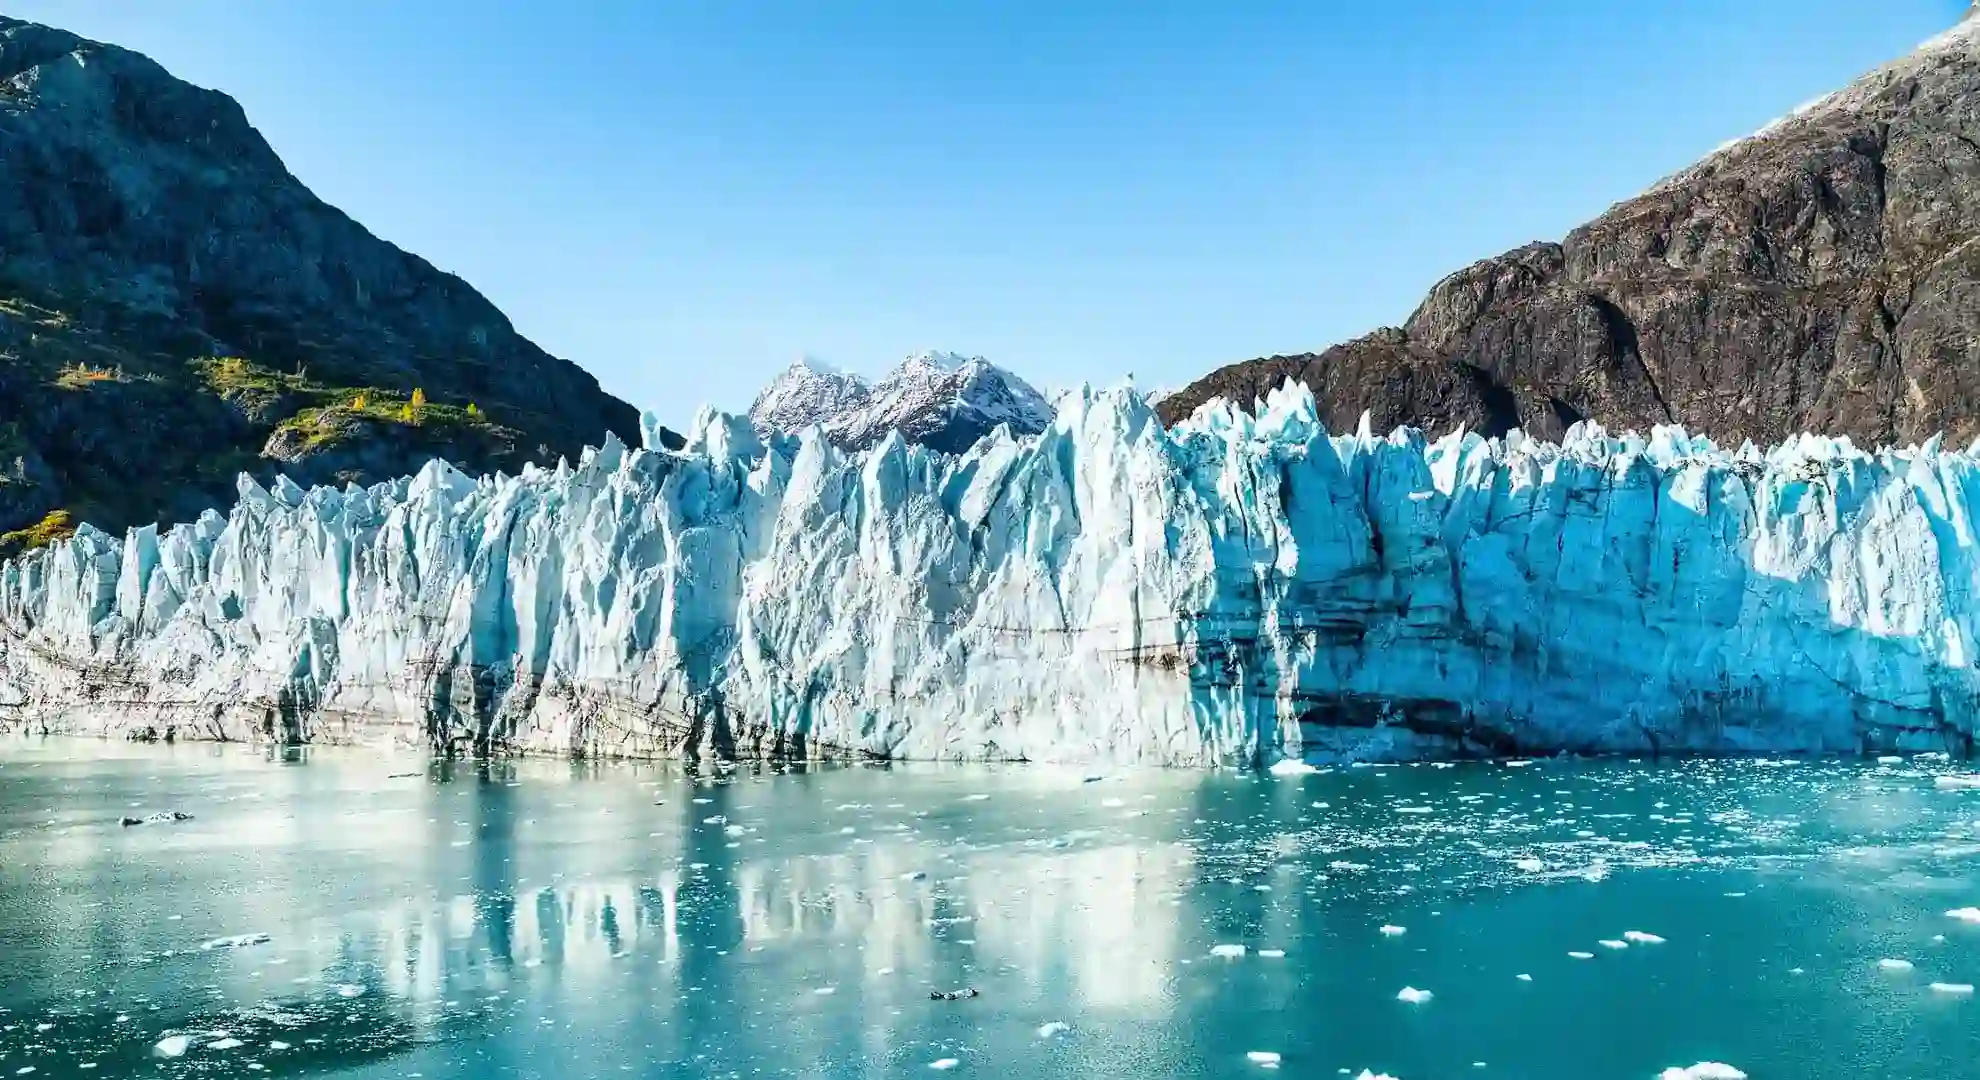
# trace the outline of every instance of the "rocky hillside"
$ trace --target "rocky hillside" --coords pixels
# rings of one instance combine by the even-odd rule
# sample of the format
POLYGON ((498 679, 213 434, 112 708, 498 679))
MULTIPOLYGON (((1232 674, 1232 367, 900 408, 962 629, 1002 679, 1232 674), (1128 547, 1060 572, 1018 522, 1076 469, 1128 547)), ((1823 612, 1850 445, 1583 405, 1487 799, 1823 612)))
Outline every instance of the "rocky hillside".
POLYGON ((413 471, 434 455, 482 472, 572 454, 611 431, 638 440, 638 415, 577 366, 543 353, 465 282, 378 238, 315 196, 287 170, 230 97, 180 81, 143 55, 0 15, 0 533, 0 554, 60 533, 82 519, 111 529, 142 521, 183 519, 210 505, 229 503, 236 472, 287 473, 302 483, 369 480, 413 471))
POLYGON ((1980 19, 1970 15, 1957 29, 1619 205, 1557 243, 1537 243, 1479 263, 1441 280, 1403 327, 1385 329, 1320 353, 1247 361, 1218 370, 1162 402, 1161 413, 1172 422, 1215 395, 1246 405, 1289 377, 1311 385, 1337 431, 1368 410, 1378 428, 1407 423, 1439 431, 1459 423, 1494 434, 1516 427, 1555 438, 1579 418, 1639 429, 1676 420, 1723 440, 1771 441, 1801 429, 1848 435, 1867 444, 1913 441, 1941 431, 1963 442, 1980 434, 1980 19))

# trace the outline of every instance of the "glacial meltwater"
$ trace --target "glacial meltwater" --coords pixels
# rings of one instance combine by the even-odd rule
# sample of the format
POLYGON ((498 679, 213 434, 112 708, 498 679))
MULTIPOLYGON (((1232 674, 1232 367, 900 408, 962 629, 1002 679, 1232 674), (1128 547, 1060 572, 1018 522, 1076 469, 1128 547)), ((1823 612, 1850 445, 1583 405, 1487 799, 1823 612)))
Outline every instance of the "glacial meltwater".
POLYGON ((1980 796, 1965 765, 1932 758, 1838 761, 1546 762, 1338 769, 1305 775, 1022 767, 701 768, 525 761, 480 765, 318 750, 284 756, 237 746, 148 747, 14 738, 0 741, 0 1078, 172 1076, 700 1078, 1386 1076, 1428 1078, 1980 1078, 1980 796))

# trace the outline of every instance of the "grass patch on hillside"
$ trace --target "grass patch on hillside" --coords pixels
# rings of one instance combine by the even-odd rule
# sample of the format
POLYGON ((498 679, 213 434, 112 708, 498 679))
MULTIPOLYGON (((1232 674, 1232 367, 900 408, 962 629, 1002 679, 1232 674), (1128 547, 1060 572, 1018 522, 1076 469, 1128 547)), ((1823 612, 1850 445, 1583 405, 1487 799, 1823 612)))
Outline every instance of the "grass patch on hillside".
POLYGON ((492 434, 510 434, 475 405, 455 406, 429 402, 418 388, 407 396, 378 388, 321 390, 325 403, 303 408, 277 426, 277 432, 289 431, 309 450, 343 441, 362 429, 362 422, 419 429, 434 438, 449 438, 474 429, 492 434))
POLYGON ((68 510, 57 509, 51 511, 38 522, 25 528, 0 535, 0 557, 10 557, 48 546, 74 535, 77 526, 68 510))

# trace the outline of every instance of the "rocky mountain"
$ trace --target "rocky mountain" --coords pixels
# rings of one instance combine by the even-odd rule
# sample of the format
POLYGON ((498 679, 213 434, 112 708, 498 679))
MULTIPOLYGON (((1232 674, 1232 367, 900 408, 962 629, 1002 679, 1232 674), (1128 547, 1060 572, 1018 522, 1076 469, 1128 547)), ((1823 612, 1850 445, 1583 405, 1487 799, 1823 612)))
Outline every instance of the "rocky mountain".
POLYGON ((0 548, 29 546, 85 520, 112 529, 138 522, 181 519, 232 500, 235 474, 286 472, 301 482, 370 481, 411 473, 435 455, 480 472, 571 454, 613 432, 630 441, 640 437, 637 411, 603 392, 592 375, 523 339, 499 311, 465 282, 370 234, 291 175, 232 98, 179 81, 144 55, 0 15, 0 532, 15 530, 0 548))
POLYGON ((1535 243, 1468 267, 1439 282, 1407 322, 1315 354, 1272 357, 1226 366, 1161 402, 1170 423, 1217 395, 1246 406, 1290 377, 1313 388, 1333 430, 1350 430, 1364 409, 1379 430, 1406 423, 1438 431, 1460 424, 1494 434, 1516 427, 1553 439, 1582 417, 1641 430, 1674 420, 1722 440, 1771 442, 1802 429, 1847 435, 1869 445, 1919 440, 1941 431, 1963 442, 1980 433, 1980 19, 1970 15, 1957 28, 1609 210, 1559 243, 1535 243))
POLYGON ((912 355, 876 384, 804 359, 792 365, 759 395, 749 414, 759 430, 791 433, 816 425, 837 445, 857 449, 877 444, 889 431, 899 431, 905 440, 950 452, 961 452, 1000 425, 1008 424, 1016 434, 1035 434, 1044 430, 1054 416, 1049 402, 1022 378, 979 357, 967 358, 952 353, 924 352, 912 355))

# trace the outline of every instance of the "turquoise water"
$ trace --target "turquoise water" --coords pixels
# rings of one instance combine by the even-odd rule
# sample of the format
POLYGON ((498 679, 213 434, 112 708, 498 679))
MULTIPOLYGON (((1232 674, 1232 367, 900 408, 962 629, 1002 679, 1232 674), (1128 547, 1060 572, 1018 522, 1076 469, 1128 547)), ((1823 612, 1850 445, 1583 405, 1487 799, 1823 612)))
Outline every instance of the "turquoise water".
POLYGON ((1946 912, 1980 904, 1980 791, 1940 786, 1947 762, 1468 765, 1353 769, 1300 777, 1158 771, 1085 776, 1047 767, 707 771, 534 762, 483 768, 323 751, 286 761, 237 747, 146 748, 8 739, 0 752, 0 1077, 140 1076, 555 1077, 1330 1077, 1367 1069, 1401 1079, 1643 1077, 1709 1060, 1767 1078, 1980 1078, 1980 1000, 1930 985, 1980 982, 1980 928, 1946 912), (192 820, 124 827, 119 818, 172 809, 192 820), (209 938, 262 934, 266 941, 202 950, 209 938), (929 992, 969 987, 980 996, 935 1002, 929 992), (1276 1074, 1247 1054, 1280 1054, 1276 1074))

